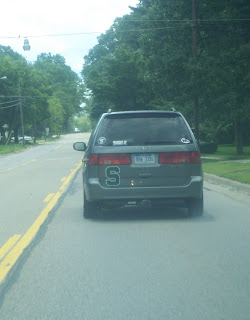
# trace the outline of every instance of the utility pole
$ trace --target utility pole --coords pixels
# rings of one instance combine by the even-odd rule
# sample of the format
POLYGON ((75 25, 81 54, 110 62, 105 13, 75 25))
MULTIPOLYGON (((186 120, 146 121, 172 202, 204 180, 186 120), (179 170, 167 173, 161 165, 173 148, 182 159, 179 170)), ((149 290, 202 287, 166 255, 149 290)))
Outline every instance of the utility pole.
MULTIPOLYGON (((193 42, 192 46, 193 56, 194 60, 197 60, 197 0, 192 0, 192 36, 193 42)), ((194 95, 194 121, 195 133, 197 141, 199 142, 200 137, 199 126, 199 105, 198 92, 195 92, 194 95)))
POLYGON ((20 83, 19 86, 19 92, 20 108, 21 123, 22 129, 22 134, 23 138, 22 143, 24 147, 24 129, 23 118, 22 105, 21 90, 20 83))

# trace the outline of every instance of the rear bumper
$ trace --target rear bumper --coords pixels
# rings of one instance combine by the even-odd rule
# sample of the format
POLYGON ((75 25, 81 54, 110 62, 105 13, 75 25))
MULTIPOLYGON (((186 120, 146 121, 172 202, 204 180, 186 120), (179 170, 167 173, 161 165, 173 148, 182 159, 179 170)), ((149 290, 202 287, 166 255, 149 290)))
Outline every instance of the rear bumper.
POLYGON ((201 198, 203 189, 203 176, 192 176, 188 185, 182 186, 160 187, 143 187, 115 188, 105 188, 99 184, 99 179, 93 178, 89 179, 85 182, 84 180, 84 189, 87 201, 122 200, 145 199, 182 199, 184 200, 190 198, 201 198))

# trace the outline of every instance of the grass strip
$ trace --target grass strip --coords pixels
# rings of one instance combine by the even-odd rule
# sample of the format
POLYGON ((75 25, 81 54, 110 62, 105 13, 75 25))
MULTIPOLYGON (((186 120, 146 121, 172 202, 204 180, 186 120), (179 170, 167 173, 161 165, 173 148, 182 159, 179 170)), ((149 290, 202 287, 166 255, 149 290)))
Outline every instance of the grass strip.
POLYGON ((211 162, 203 162, 203 168, 204 172, 218 176, 234 180, 240 182, 250 184, 250 163, 244 163, 228 161, 213 161, 211 162))
POLYGON ((235 146, 231 145, 218 145, 218 148, 216 153, 212 154, 202 154, 202 156, 209 159, 209 158, 213 159, 214 158, 222 160, 233 160, 250 159, 250 146, 244 146, 243 149, 243 154, 239 155, 236 153, 236 149, 235 146))
POLYGON ((26 144, 28 145, 21 146, 23 145, 21 144, 11 144, 7 145, 0 145, 0 154, 6 154, 18 152, 22 151, 28 148, 33 145, 26 144))

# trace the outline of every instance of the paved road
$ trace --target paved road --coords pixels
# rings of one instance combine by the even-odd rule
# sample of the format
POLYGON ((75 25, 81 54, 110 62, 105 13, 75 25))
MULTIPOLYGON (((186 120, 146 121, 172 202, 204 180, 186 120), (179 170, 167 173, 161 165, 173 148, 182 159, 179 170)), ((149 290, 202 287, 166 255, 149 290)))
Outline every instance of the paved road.
MULTIPOLYGON (((32 245, 22 257, 21 262, 8 280, 7 284, 0 292, 0 320, 43 319, 129 320, 153 319, 190 320, 248 320, 250 312, 249 300, 250 296, 250 267, 249 199, 243 194, 239 202, 237 191, 220 192, 223 188, 210 182, 205 184, 205 213, 203 217, 190 219, 184 209, 170 207, 160 210, 151 209, 142 211, 129 209, 102 213, 99 218, 92 220, 84 220, 82 216, 82 185, 80 171, 71 183, 61 203, 53 212, 52 218, 45 223, 32 245)), ((76 158, 71 160, 71 166, 74 167, 76 158)))
POLYGON ((74 139, 82 139, 87 141, 89 134, 77 134, 75 135, 68 135, 52 143, 46 143, 37 147, 31 148, 24 152, 2 156, 0 156, 0 201, 1 205, 0 210, 0 247, 11 237, 16 234, 23 235, 38 216, 47 203, 46 196, 55 194, 62 184, 63 179, 65 179, 81 160, 81 153, 74 152, 72 145, 74 139))

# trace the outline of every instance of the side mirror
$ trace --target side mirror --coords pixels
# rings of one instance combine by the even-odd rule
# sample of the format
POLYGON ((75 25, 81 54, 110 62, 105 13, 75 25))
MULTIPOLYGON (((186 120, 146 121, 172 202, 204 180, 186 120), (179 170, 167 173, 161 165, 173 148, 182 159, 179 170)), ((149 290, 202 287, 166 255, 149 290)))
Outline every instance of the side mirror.
POLYGON ((83 142, 75 142, 73 145, 74 150, 79 151, 85 151, 87 148, 86 144, 83 142))

